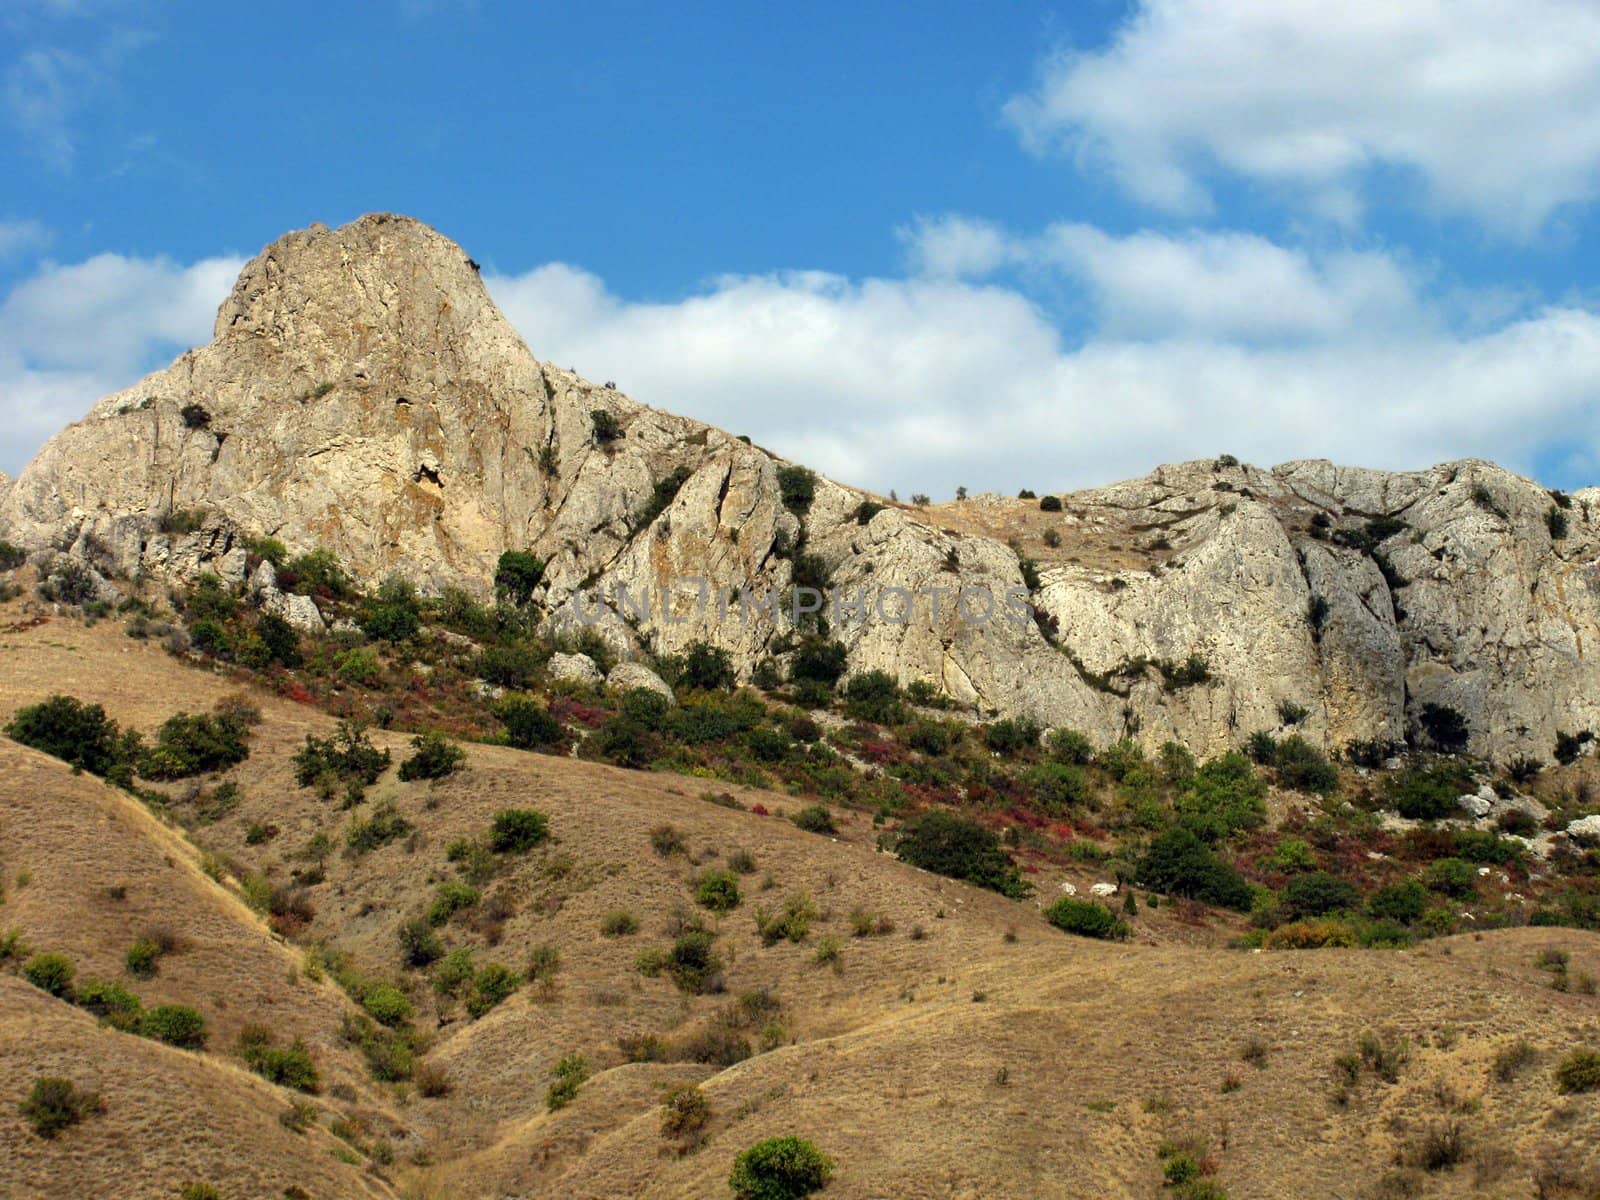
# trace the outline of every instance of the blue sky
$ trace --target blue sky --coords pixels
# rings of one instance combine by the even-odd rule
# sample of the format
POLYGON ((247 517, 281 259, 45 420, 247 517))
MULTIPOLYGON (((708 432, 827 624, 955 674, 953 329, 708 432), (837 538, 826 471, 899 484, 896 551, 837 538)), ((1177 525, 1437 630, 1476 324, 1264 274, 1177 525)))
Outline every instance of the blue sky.
POLYGON ((1144 0, 1140 3, 535 5, 392 0, 358 6, 137 4, 106 0, 11 0, 0 22, 0 469, 14 473, 52 431, 209 333, 210 319, 243 259, 287 229, 390 209, 424 219, 463 244, 536 354, 619 383, 638 399, 717 422, 849 481, 902 492, 1085 486, 1225 450, 1261 463, 1313 456, 1394 468, 1478 454, 1568 488, 1600 480, 1600 323, 1594 270, 1600 248, 1600 10, 1583 0, 1475 0, 1299 6, 1259 0, 1144 0))

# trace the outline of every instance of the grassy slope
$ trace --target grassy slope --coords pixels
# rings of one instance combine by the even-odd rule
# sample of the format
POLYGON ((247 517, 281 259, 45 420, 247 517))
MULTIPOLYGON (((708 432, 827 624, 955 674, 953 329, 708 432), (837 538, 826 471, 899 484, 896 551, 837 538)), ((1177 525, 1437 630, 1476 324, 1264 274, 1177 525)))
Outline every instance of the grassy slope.
MULTIPOLYGON (((203 1101, 222 1144, 251 1146, 235 1168, 207 1175, 230 1195, 281 1195, 261 1183, 288 1162, 304 1166, 311 1195, 364 1195, 352 1172, 276 1123, 288 1097, 240 1071, 225 1053, 239 1023, 264 1019, 311 1042, 328 1079, 359 1088, 355 1100, 326 1104, 427 1146, 436 1166, 391 1170, 406 1195, 722 1196, 732 1155, 758 1138, 791 1131, 813 1138, 840 1161, 830 1197, 1158 1195, 1157 1143, 1192 1131, 1206 1137, 1233 1196, 1370 1195, 1402 1143, 1427 1124, 1460 1120, 1474 1148, 1468 1165, 1426 1176, 1422 1194, 1533 1196, 1532 1173, 1556 1152, 1600 1170, 1600 1097, 1556 1097, 1550 1074, 1560 1052, 1600 1041, 1600 1001, 1553 990, 1531 959, 1548 945, 1571 950, 1574 970, 1600 974, 1600 938, 1567 930, 1514 930, 1429 943, 1417 951, 1248 954, 1213 949, 1163 911, 1139 916, 1139 945, 1110 946, 1068 938, 1044 926, 1034 903, 1017 904, 909 869, 875 852, 866 819, 851 813, 837 842, 700 800, 701 781, 472 746, 466 771, 436 786, 380 780, 367 807, 389 798, 419 833, 357 859, 330 857, 309 934, 347 951, 369 976, 402 978, 393 931, 450 875, 443 848, 513 803, 547 811, 557 840, 504 869, 484 890, 505 895, 513 910, 493 944, 464 918, 444 929, 446 940, 521 969, 536 944, 558 946, 563 966, 552 989, 526 988, 483 1020, 444 1023, 429 1054, 456 1085, 442 1100, 389 1096, 368 1082, 333 1034, 349 1002, 328 986, 288 980, 296 955, 196 868, 193 852, 134 801, 28 751, 0 744, 0 866, 8 886, 0 927, 18 926, 34 946, 66 950, 87 974, 113 974, 138 922, 177 923, 190 946, 138 991, 150 1002, 183 999, 207 1012, 220 1053, 197 1058, 96 1028, 81 1014, 5 979, 0 1124, 81 1193, 140 1195, 93 1139, 156 1137, 175 1154, 201 1155, 207 1143, 180 1134, 174 1096, 203 1101), (716 920, 730 993, 767 985, 781 998, 788 1045, 726 1070, 695 1064, 623 1064, 616 1037, 649 1032, 679 1039, 712 1021, 728 996, 689 997, 632 969, 641 948, 665 945, 669 913, 687 900, 695 863, 652 853, 649 831, 670 822, 705 867, 741 847, 757 857, 740 910, 716 920), (103 1089, 108 1112, 48 1145, 23 1133, 11 1103, 47 1065, 103 1089), (707 1145, 682 1160, 660 1155, 654 1094, 669 1079, 702 1080, 716 1112, 707 1145), (1333 1105, 1332 1059, 1378 1028, 1413 1039, 1412 1059, 1394 1086, 1365 1074, 1346 1107, 1333 1105), (803 945, 760 946, 751 910, 801 890, 814 897, 823 917, 803 945), (568 1110, 546 1115, 542 1095, 555 1059, 581 1050, 597 1073, 568 1110), (1488 1070, 1495 1050, 1522 1035, 1542 1050, 1537 1062, 1509 1084, 1488 1070), (848 913, 859 905, 888 915, 897 929, 884 938, 850 939, 848 913), (601 915, 623 907, 642 920, 636 936, 600 938, 601 915), (824 934, 844 942, 838 973, 811 960, 824 934), (1250 1038, 1269 1047, 1264 1071, 1239 1061, 1250 1038), (27 1031, 44 1021, 56 1032, 54 1060, 27 1031), (125 902, 105 898, 110 883, 129 886, 125 902)), ((57 689, 102 703, 123 722, 149 729, 178 707, 206 708, 232 686, 102 625, 59 622, 0 632, 0 716, 57 689)), ((294 785, 287 758, 307 730, 332 726, 314 711, 262 696, 265 718, 237 777, 245 797, 235 813, 195 837, 229 859, 286 880, 297 850, 319 829, 337 838, 350 816, 294 785), (265 845, 245 845, 246 824, 271 820, 281 832, 265 845)), ((152 1195, 174 1195, 180 1164, 151 1167, 152 1195)), ((423 1028, 434 1026, 428 990, 412 975, 423 1028)), ((748 793, 744 799, 793 809, 792 799, 748 793)), ((34 1167, 1 1184, 40 1178, 34 1167)))

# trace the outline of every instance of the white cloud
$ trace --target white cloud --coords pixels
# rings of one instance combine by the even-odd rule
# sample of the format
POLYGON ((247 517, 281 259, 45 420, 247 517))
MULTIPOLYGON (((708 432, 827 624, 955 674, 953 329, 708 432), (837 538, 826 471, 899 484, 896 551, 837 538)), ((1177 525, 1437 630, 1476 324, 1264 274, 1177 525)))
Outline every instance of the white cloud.
POLYGON ((38 221, 27 219, 23 220, 0 220, 0 264, 10 259, 41 250, 51 242, 51 232, 38 221))
POLYGON ((14 473, 51 433, 82 416, 99 397, 128 385, 181 350, 209 341, 217 308, 244 263, 239 257, 219 257, 184 266, 162 259, 144 259, 105 254, 74 265, 45 264, 0 301, 0 469, 14 473))
POLYGON ((1194 214, 1210 211, 1209 173, 1220 171, 1287 190, 1321 216, 1348 223, 1359 217, 1373 172, 1396 173, 1419 182, 1424 199, 1439 211, 1469 214, 1501 232, 1529 236, 1564 205, 1587 203, 1600 194, 1600 8, 1587 0, 1350 0, 1333 5, 1284 3, 1280 0, 1140 0, 1135 12, 1103 51, 1061 54, 1046 63, 1036 89, 1009 102, 1006 113, 1029 147, 1039 152, 1066 151, 1086 163, 1107 166, 1132 196, 1167 211, 1194 214))
POLYGON ((933 278, 981 278, 1009 268, 1035 276, 1048 272, 1061 272, 1085 293, 1095 309, 1101 336, 1145 337, 1210 335, 1251 340, 1348 335, 1364 327, 1389 330, 1429 323, 1417 300, 1417 284, 1393 258, 1380 253, 1344 251, 1315 254, 1248 233, 1195 231, 1172 235, 1145 231, 1119 238, 1082 223, 1058 223, 1036 236, 1014 236, 987 222, 960 216, 921 218, 912 230, 901 230, 913 268, 933 278))
POLYGON ((489 281, 494 295, 537 354, 618 383, 638 399, 718 424, 851 483, 949 496, 957 484, 1004 491, 1080 486, 1144 473, 1159 463, 1229 451, 1262 464, 1313 455, 1380 467, 1418 467, 1465 455, 1489 456, 1524 471, 1553 446, 1581 461, 1600 461, 1600 433, 1591 417, 1600 398, 1600 315, 1576 308, 1553 308, 1510 319, 1487 331, 1453 335, 1433 319, 1398 267, 1376 255, 1357 255, 1321 262, 1252 242, 1238 263, 1220 242, 1092 237, 1071 226, 1081 244, 1074 251, 1099 278, 1105 325, 1075 348, 1020 291, 938 276, 854 281, 814 273, 728 278, 677 304, 631 304, 615 296, 595 277, 563 264, 489 281), (1273 328, 1268 318, 1276 304, 1307 306, 1310 317, 1291 314, 1273 328), (1260 280, 1278 282, 1247 307, 1260 280), (1264 324, 1282 338, 1254 341, 1264 324))

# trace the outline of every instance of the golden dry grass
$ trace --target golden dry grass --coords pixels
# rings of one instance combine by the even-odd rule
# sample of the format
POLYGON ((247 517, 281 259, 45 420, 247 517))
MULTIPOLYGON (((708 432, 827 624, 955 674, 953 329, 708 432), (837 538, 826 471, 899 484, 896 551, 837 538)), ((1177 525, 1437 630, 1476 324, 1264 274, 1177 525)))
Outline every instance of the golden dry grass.
MULTIPOLYGON (((288 979, 296 953, 197 868, 194 850, 130 799, 29 751, 0 746, 0 867, 8 884, 0 924, 72 955, 86 973, 115 972, 133 925, 158 919, 180 924, 189 943, 140 994, 196 1003, 222 1035, 208 1056, 187 1055, 97 1028, 82 1014, 8 979, 0 1022, 7 1048, 42 1021, 55 1031, 56 1058, 0 1052, 0 1094, 16 1098, 45 1066, 118 1094, 106 1113, 44 1145, 6 1113, 3 1136, 47 1156, 75 1194, 174 1195, 172 1170, 135 1188, 88 1139, 163 1137, 181 1147, 173 1095, 201 1095, 241 1157, 236 1174, 211 1177, 227 1196, 256 1195, 290 1163, 345 1169, 275 1121, 289 1097, 239 1070, 224 1038, 261 1015, 312 1043, 328 1077, 360 1090, 328 1110, 356 1110, 407 1147, 425 1146, 433 1164, 390 1169, 399 1194, 422 1197, 719 1197, 736 1152, 780 1132, 809 1136, 839 1161, 831 1198, 1160 1196, 1159 1143, 1192 1134, 1205 1139, 1221 1180, 1235 1197, 1535 1196, 1535 1173, 1560 1159, 1578 1196, 1600 1176, 1600 1096, 1557 1096, 1553 1065, 1574 1046, 1600 1046, 1600 1000, 1555 989, 1532 961, 1544 947, 1569 950, 1574 974, 1600 975, 1600 938, 1567 930, 1511 930, 1428 943, 1414 952, 1245 953, 1218 948, 1219 933, 1141 909, 1136 944, 1111 946, 1062 936, 1038 915, 1058 880, 1040 876, 1040 901, 1018 904, 916 871, 878 852, 866 817, 843 813, 837 841, 701 799, 705 782, 472 745, 464 771, 435 785, 381 779, 358 814, 389 800, 417 833, 360 857, 330 856, 306 936, 348 953, 363 973, 407 986, 452 1092, 435 1100, 371 1084, 333 1034, 350 1002, 329 986, 288 979), (562 962, 552 986, 528 986, 477 1022, 457 1013, 436 1029, 430 989, 400 964, 395 932, 451 874, 444 847, 485 830, 497 809, 534 806, 550 815, 553 842, 508 864, 484 887, 510 910, 497 926, 463 914, 441 930, 447 941, 521 970, 536 946, 556 946, 562 962), (633 967, 641 948, 666 945, 674 910, 691 907, 692 876, 742 848, 757 859, 738 910, 709 920, 725 963, 726 994, 691 997, 633 967), (652 1033, 673 1044, 710 1025, 738 993, 765 986, 780 999, 781 1046, 727 1069, 690 1063, 625 1064, 617 1038, 652 1033), (683 1158, 662 1153, 655 1096, 671 1080, 701 1081, 715 1111, 704 1146, 683 1158), (1410 1042, 1410 1059, 1393 1085, 1364 1070, 1341 1104, 1334 1062, 1370 1031, 1410 1042), (762 946, 752 912, 804 891, 820 912, 806 941, 762 946), (1452 1120, 1466 1131, 1468 1160, 1436 1173, 1395 1163, 1428 1127, 1452 1120), (547 1115, 543 1097, 556 1059, 583 1052, 595 1074, 568 1109, 547 1115), (1537 1047, 1536 1061, 1507 1083, 1494 1077, 1495 1053, 1520 1037, 1537 1047), (849 914, 859 906, 893 921, 885 937, 852 938, 849 914), (650 849, 652 828, 678 829, 689 855, 663 858, 650 849), (602 938, 601 918, 621 908, 638 916, 638 934, 602 938), (842 943, 837 970, 813 960, 823 936, 842 943), (1265 1046, 1264 1068, 1242 1061, 1252 1040, 1265 1046), (128 899, 113 904, 100 889, 125 880, 128 899)), ((179 707, 205 708, 233 686, 101 625, 57 621, 0 635, 0 716, 56 690, 101 702, 120 720, 148 729, 179 707)), ((193 836, 225 860, 285 881, 314 832, 339 839, 352 815, 294 784, 289 758, 306 731, 332 728, 321 714, 265 695, 250 758, 232 773, 244 793, 237 811, 193 836), (280 832, 263 845, 246 845, 247 825, 271 821, 280 832)), ((302 1185, 314 1196, 362 1195, 377 1184, 347 1172, 302 1185)), ((794 809, 792 797, 737 792, 743 802, 794 809)), ((0 1175, 0 1184, 28 1196, 32 1169, 0 1175)), ((374 734, 401 757, 405 737, 374 734)))

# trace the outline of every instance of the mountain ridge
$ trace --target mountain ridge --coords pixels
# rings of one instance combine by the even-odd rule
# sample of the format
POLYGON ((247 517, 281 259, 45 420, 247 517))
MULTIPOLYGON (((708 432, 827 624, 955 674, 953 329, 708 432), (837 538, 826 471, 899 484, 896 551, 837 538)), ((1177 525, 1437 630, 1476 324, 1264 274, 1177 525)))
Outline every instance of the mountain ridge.
MULTIPOLYGON (((1026 501, 909 506, 815 476, 803 501, 786 495, 782 473, 794 465, 721 429, 663 412, 537 359, 495 306, 465 250, 412 218, 373 213, 334 230, 318 225, 280 237, 249 262, 217 314, 214 341, 94 406, 0 491, 0 533, 38 556, 61 550, 113 576, 190 577, 206 569, 244 587, 250 537, 275 537, 295 552, 328 548, 366 584, 398 571, 429 591, 455 585, 486 596, 502 551, 529 551, 546 564, 536 597, 549 633, 583 626, 582 595, 669 590, 674 613, 611 611, 594 627, 624 656, 679 653, 697 639, 725 647, 746 680, 769 658, 781 672, 807 622, 781 610, 727 615, 695 598, 748 590, 783 595, 800 583, 883 591, 986 593, 996 602, 1022 587, 1033 619, 976 621, 918 604, 909 621, 836 622, 852 674, 883 669, 904 683, 922 679, 961 706, 1080 728, 1102 743, 1126 735, 1213 751, 1260 731, 1293 728, 1326 745, 1404 739, 1427 704, 1458 711, 1478 754, 1547 756, 1556 734, 1600 726, 1600 671, 1588 653, 1600 635, 1600 549, 1593 487, 1564 497, 1478 459, 1395 473, 1300 459, 1265 471, 1224 458, 1163 466, 1141 479, 1061 495, 1059 515, 1026 501)), ((283 610, 310 625, 320 618, 302 604, 283 610)))

